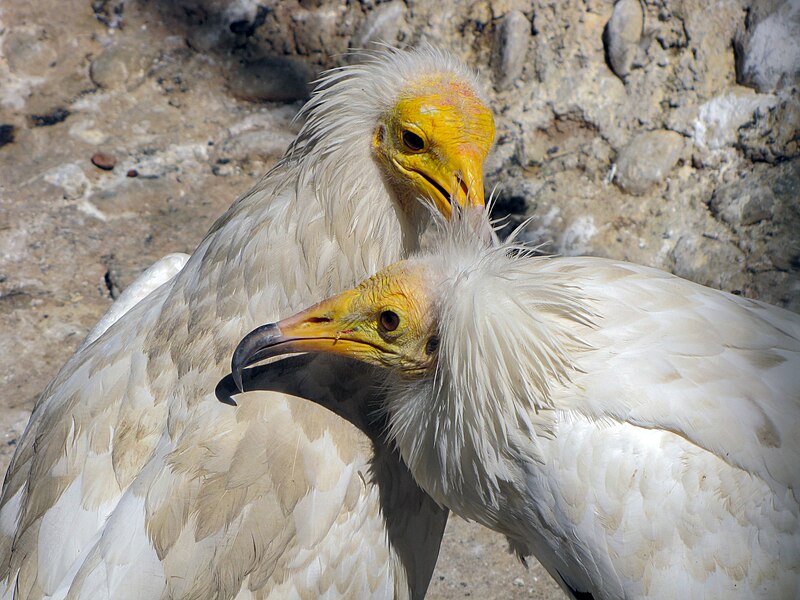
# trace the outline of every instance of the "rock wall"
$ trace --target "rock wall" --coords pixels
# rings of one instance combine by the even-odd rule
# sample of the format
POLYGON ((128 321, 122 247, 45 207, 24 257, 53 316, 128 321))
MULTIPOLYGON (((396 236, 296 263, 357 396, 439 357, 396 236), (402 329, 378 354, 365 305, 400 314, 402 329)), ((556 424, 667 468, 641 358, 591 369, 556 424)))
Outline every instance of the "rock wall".
POLYGON ((278 99, 303 96, 302 82, 308 74, 343 63, 346 51, 380 41, 390 44, 445 43, 467 59, 493 84, 492 98, 499 121, 497 148, 487 175, 497 198, 496 213, 511 215, 508 228, 531 216, 527 237, 557 253, 613 256, 660 267, 705 284, 800 310, 798 189, 800 145, 800 1, 727 2, 619 0, 615 3, 592 0, 543 1, 343 2, 291 0, 282 2, 184 0, 171 6, 170 17, 187 25, 187 43, 199 52, 213 52, 239 61, 228 81, 239 97, 278 99), (258 81, 290 81, 274 90, 258 81))

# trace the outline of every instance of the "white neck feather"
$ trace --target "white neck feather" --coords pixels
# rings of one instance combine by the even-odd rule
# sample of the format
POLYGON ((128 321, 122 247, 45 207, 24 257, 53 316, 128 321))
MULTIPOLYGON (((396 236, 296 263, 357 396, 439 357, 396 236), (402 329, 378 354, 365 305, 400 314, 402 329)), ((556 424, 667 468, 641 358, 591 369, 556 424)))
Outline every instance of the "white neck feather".
POLYGON ((564 276, 546 268, 550 259, 509 255, 509 244, 487 249, 473 239, 450 235, 445 244, 421 260, 436 261, 429 271, 444 274, 444 280, 435 284, 442 290, 437 311, 440 339, 439 362, 434 376, 413 383, 397 379, 392 384, 389 403, 390 431, 419 484, 435 499, 462 514, 485 522, 500 506, 505 489, 522 485, 514 465, 521 460, 536 461, 536 437, 549 434, 544 420, 532 419, 539 410, 552 406, 551 394, 554 387, 568 382, 576 368, 573 355, 588 346, 574 333, 576 323, 590 327, 594 317, 581 295, 564 276))

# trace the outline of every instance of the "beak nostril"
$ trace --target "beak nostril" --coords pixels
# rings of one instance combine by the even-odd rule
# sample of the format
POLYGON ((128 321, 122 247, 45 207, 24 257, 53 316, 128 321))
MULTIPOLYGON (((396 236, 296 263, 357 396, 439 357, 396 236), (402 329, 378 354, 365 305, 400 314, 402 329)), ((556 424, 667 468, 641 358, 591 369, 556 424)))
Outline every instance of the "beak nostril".
POLYGON ((333 320, 332 319, 328 317, 312 317, 308 319, 309 324, 310 323, 329 323, 333 320))

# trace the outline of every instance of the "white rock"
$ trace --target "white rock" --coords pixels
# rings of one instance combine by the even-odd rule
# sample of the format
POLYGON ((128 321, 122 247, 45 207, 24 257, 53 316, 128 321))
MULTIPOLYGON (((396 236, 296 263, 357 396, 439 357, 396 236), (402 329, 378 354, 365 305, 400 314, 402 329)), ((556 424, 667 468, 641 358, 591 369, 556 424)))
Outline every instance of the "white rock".
POLYGON ((749 90, 741 88, 716 97, 700 106, 697 117, 694 123, 694 134, 693 138, 696 145, 702 149, 716 150, 732 144, 737 140, 739 127, 752 120, 755 112, 767 110, 778 103, 778 98, 773 95, 762 95, 756 94, 749 90))
POLYGON ((63 189, 65 198, 70 199, 76 199, 83 196, 89 186, 89 181, 80 166, 75 163, 65 163, 46 172, 43 177, 45 181, 63 189))
POLYGON ((104 132, 96 128, 94 122, 90 120, 82 120, 74 123, 69 130, 69 135, 75 139, 91 145, 99 145, 107 141, 108 135, 104 132))
POLYGON ((753 87, 761 92, 768 93, 800 84, 800 0, 788 0, 737 40, 738 53, 737 60, 737 79, 741 84, 753 87))
POLYGON ((586 254, 591 250, 591 241, 597 233, 597 228, 595 224, 594 219, 591 215, 586 215, 577 218, 567 226, 562 235, 558 245, 558 252, 567 256, 578 256, 586 254))

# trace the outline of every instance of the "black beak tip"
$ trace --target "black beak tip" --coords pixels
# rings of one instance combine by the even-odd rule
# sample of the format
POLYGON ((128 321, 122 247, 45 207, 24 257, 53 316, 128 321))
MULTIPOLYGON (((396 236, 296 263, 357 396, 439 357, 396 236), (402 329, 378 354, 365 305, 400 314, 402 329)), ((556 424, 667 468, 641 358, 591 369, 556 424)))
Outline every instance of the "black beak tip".
POLYGON ((240 393, 244 392, 242 376, 242 369, 240 369, 232 363, 231 370, 232 376, 235 384, 237 388, 240 393))
POLYGON ((235 351, 231 361, 231 373, 235 384, 239 392, 244 392, 243 381, 243 372, 245 367, 247 366, 243 359, 247 360, 242 351, 240 351, 241 347, 241 343, 235 351))
POLYGON ((276 323, 271 323, 259 327, 247 334, 238 344, 233 354, 231 362, 231 374, 239 392, 244 392, 243 381, 243 372, 246 367, 266 357, 263 351, 268 346, 271 341, 280 336, 281 332, 276 323))

